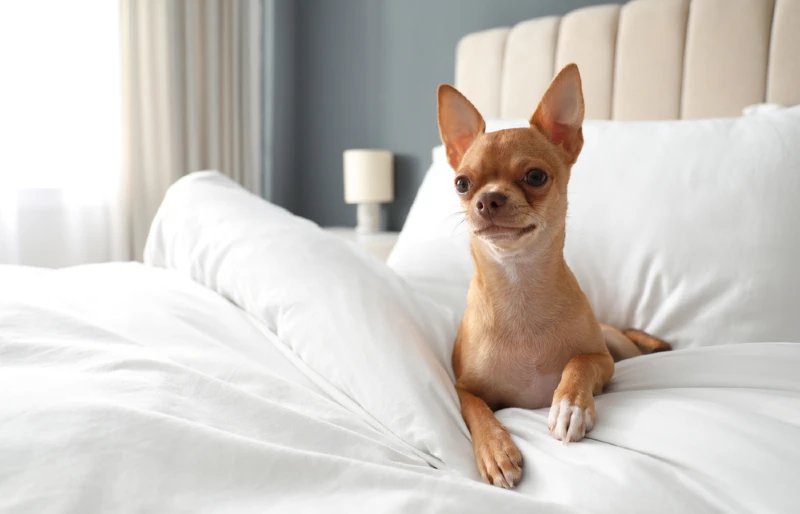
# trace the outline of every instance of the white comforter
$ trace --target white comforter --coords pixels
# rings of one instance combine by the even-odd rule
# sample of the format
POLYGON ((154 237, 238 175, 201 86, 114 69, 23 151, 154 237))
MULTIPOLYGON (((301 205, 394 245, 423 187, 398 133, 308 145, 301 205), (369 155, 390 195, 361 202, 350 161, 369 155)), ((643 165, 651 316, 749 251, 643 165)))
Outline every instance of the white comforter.
POLYGON ((214 174, 198 174, 178 184, 169 194, 151 233, 146 266, 135 264, 98 265, 54 271, 0 266, 0 512, 478 512, 522 510, 529 512, 793 512, 800 501, 800 345, 787 343, 731 344, 643 357, 620 363, 612 383, 597 400, 598 420, 585 441, 564 446, 546 433, 546 412, 509 409, 497 413, 525 455, 525 476, 519 488, 509 492, 480 483, 473 465, 471 448, 452 385, 449 355, 458 316, 415 292, 384 265, 313 226, 249 195, 214 174))

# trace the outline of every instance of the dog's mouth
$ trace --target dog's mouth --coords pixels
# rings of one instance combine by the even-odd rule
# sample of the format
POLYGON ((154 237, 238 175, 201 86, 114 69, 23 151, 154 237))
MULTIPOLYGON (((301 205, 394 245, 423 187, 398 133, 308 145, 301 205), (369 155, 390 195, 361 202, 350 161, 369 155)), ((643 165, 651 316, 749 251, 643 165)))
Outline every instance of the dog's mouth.
POLYGON ((493 224, 475 231, 474 233, 479 236, 494 239, 517 239, 536 230, 536 224, 532 224, 521 228, 519 227, 511 227, 496 225, 493 224))

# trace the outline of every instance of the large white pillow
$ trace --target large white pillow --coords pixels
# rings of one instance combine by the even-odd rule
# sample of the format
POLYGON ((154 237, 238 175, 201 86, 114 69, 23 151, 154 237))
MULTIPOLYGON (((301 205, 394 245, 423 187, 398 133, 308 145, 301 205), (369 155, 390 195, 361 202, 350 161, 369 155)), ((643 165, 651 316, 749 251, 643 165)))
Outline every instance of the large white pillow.
MULTIPOLYGON (((740 342, 800 341, 800 106, 740 118, 657 122, 587 122, 584 127, 585 146, 572 172, 565 255, 600 320, 622 328, 639 327, 682 347, 740 342)), ((452 186, 453 173, 446 162, 439 147, 388 263, 412 284, 457 309, 463 309, 472 267, 466 227, 453 229, 458 219, 445 216, 461 209, 452 186)), ((528 125, 525 119, 487 123, 489 130, 528 125)))
POLYGON ((463 222, 462 208, 453 187, 454 172, 447 163, 443 146, 439 146, 433 149, 433 161, 422 183, 387 263, 391 267, 416 289, 422 291, 453 308, 459 314, 464 311, 467 291, 473 268, 467 229, 463 222))
POLYGON ((171 269, 219 293, 254 317, 258 325, 275 333, 289 359, 331 397, 377 431, 390 446, 440 469, 447 468, 463 475, 478 477, 466 426, 460 414, 450 362, 458 321, 451 311, 416 292, 382 262, 339 237, 252 194, 217 172, 196 172, 171 185, 152 223, 144 253, 145 264, 171 269))

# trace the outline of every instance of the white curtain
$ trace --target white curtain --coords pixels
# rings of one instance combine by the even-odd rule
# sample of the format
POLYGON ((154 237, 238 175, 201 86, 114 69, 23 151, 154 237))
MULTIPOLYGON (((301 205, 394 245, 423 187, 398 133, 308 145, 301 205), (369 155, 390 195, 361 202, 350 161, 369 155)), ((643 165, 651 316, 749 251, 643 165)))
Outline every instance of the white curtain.
POLYGON ((0 0, 0 262, 53 267, 112 260, 140 259, 150 224, 167 188, 181 176, 200 169, 218 169, 257 194, 261 194, 262 0, 0 0))
POLYGON ((90 196, 71 188, 40 188, 22 187, 4 191, 0 196, 0 263, 54 268, 82 264, 126 259, 128 254, 119 204, 110 195, 102 194, 90 196))
POLYGON ((149 226, 167 188, 181 176, 196 170, 216 169, 228 175, 254 193, 261 194, 261 115, 262 81, 261 0, 121 0, 122 59, 123 69, 125 180, 131 224, 131 244, 136 258, 140 258, 149 226))
POLYGON ((127 243, 127 226, 119 199, 122 165, 121 152, 119 19, 118 5, 107 0, 27 0, 0 2, 0 263, 21 264, 54 267, 127 258, 130 253, 127 243))

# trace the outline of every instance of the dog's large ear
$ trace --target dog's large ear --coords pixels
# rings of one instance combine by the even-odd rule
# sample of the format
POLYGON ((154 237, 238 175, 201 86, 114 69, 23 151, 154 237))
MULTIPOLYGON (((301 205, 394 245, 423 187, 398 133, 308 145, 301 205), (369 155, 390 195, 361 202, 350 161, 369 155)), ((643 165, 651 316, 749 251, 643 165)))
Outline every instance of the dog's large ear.
POLYGON ((583 146, 582 124, 584 117, 584 101, 582 91, 580 74, 577 66, 573 63, 564 67, 553 80, 544 94, 538 107, 530 119, 531 126, 537 129, 555 145, 561 145, 567 160, 570 164, 575 162, 583 146))
POLYGON ((445 146, 448 162, 453 169, 457 170, 467 150, 477 136, 485 132, 485 123, 482 117, 475 107, 457 90, 453 87, 448 85, 440 85, 438 89, 438 122, 441 139, 445 146))

